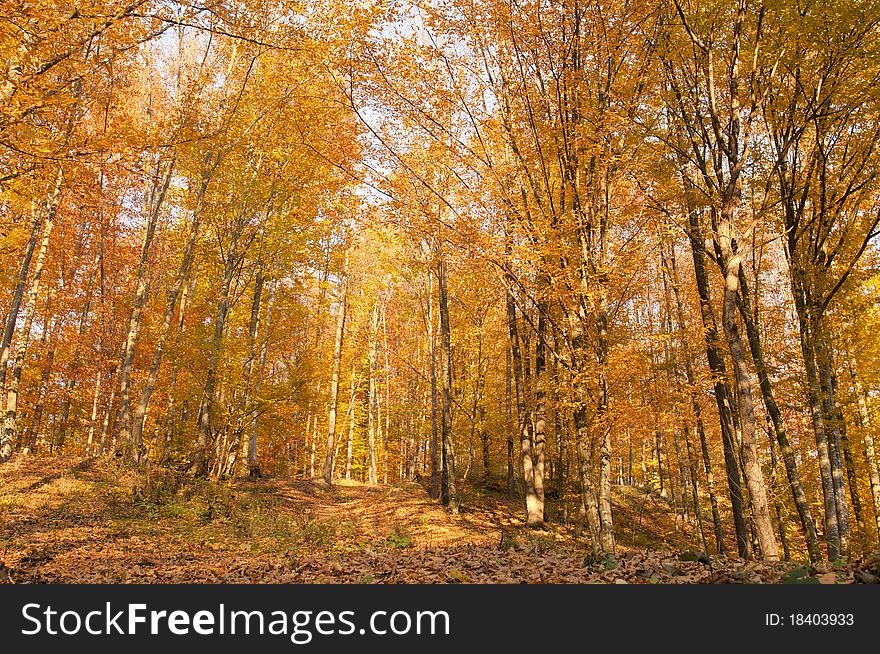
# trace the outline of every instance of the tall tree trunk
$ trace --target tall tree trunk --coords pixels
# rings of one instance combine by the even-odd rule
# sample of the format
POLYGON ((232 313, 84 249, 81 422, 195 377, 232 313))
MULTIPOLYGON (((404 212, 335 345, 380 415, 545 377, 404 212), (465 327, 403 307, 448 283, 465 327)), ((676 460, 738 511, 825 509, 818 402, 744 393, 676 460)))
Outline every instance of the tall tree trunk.
POLYGON ((830 398, 839 437, 840 453, 843 457, 847 482, 849 486, 850 498, 852 502, 852 511, 861 535, 865 536, 865 527, 860 496, 858 492, 858 477, 856 473, 853 457, 849 442, 846 423, 841 406, 837 400, 838 396, 838 382, 835 370, 829 365, 830 384, 831 390, 830 398))
POLYGON ((546 320, 544 314, 547 308, 539 303, 538 309, 539 313, 535 349, 535 376, 534 380, 535 396, 535 423, 532 450, 534 501, 533 511, 527 517, 527 526, 539 528, 544 526, 545 506, 544 469, 545 463, 544 459, 546 420, 546 367, 545 340, 547 333, 546 320))
POLYGON ((6 319, 0 347, 0 400, 2 400, 2 408, 5 415, 7 366, 10 347, 14 333, 27 281, 30 265, 42 225, 44 215, 40 208, 32 207, 31 230, 19 274, 13 291, 11 303, 6 319))
POLYGON ((858 424, 862 436, 870 486, 878 540, 880 546, 880 472, 878 466, 873 436, 871 430, 867 404, 867 394, 862 384, 856 365, 855 359, 851 357, 849 363, 849 369, 853 387, 856 396, 858 409, 858 424))
POLYGON ((264 284, 264 274, 262 261, 258 261, 255 275, 246 343, 247 356, 242 371, 242 389, 240 394, 233 392, 233 399, 237 398, 241 412, 240 416, 231 427, 231 437, 225 450, 225 463, 220 473, 233 477, 236 473, 237 464, 239 459, 247 460, 250 436, 245 442, 244 434, 252 424, 256 411, 256 404, 253 399, 253 373, 257 358, 257 337, 264 284))
POLYGON ((692 499, 695 515, 697 519, 703 547, 705 553, 709 554, 708 540, 706 533, 701 506, 699 487, 697 477, 697 467, 696 456, 689 434, 684 434, 684 438, 687 452, 689 477, 691 484, 692 499))
POLYGON ((460 506, 460 499, 457 488, 454 448, 452 434, 452 367, 451 334, 448 301, 448 285, 446 261, 442 251, 438 251, 438 306, 440 317, 441 350, 442 398, 442 488, 444 499, 453 515, 458 515, 460 506))
POLYGON ((520 341, 515 302, 513 280, 509 279, 507 295, 507 315, 516 402, 518 432, 520 437, 523 481, 527 524, 540 524, 543 520, 543 513, 538 514, 538 504, 534 480, 534 475, 532 449, 532 441, 530 433, 531 426, 526 404, 526 391, 524 381, 525 369, 531 365, 524 361, 520 347, 520 341))
POLYGON ((732 253, 726 244, 721 248, 728 253, 724 256, 726 273, 722 309, 722 323, 733 365, 738 412, 740 417, 740 435, 744 472, 748 488, 754 523, 763 558, 772 561, 780 559, 767 498, 765 483, 758 456, 756 438, 756 424, 750 378, 737 317, 738 316, 737 301, 739 290, 740 255, 732 253))
POLYGON ((99 440, 97 456, 102 456, 107 449, 108 443, 108 438, 111 438, 110 433, 116 395, 116 385, 112 383, 115 372, 115 368, 111 368, 108 380, 111 390, 104 416, 102 423, 101 435, 99 440))
POLYGON ((383 334, 384 371, 385 391, 385 414, 384 437, 384 460, 383 481, 384 485, 389 483, 390 457, 390 428, 391 408, 390 399, 391 395, 389 355, 386 316, 386 305, 383 303, 381 318, 383 334))
MULTIPOLYGON (((351 477, 353 460, 353 445, 355 430, 355 409, 349 408, 350 414, 348 429, 348 434, 346 452, 346 458, 345 479, 350 481, 351 477)), ((360 377, 355 384, 355 363, 352 364, 351 379, 352 386, 351 393, 351 405, 353 405, 356 399, 356 395, 360 384, 360 377)))
POLYGON ((121 358, 119 386, 118 438, 122 445, 126 461, 141 461, 142 430, 138 432, 136 440, 132 428, 131 397, 131 376, 137 344, 142 327, 142 314, 147 301, 149 282, 147 266, 151 246, 156 229, 161 208, 169 185, 173 167, 173 160, 168 166, 161 182, 156 176, 145 206, 147 222, 137 267, 135 296, 121 358))
POLYGON ((817 311, 814 320, 814 332, 818 337, 815 342, 822 397, 822 408, 830 459, 839 534, 841 555, 848 556, 851 532, 848 503, 846 497, 846 483, 844 472, 841 437, 838 427, 837 409, 833 385, 831 355, 821 330, 817 311))
MULTIPOLYGON (((685 364, 685 371, 691 405, 691 410, 695 423, 695 430, 700 443, 703 467, 707 480, 707 487, 713 519, 713 528, 716 545, 716 551, 719 555, 724 553, 724 544, 723 531, 706 435, 697 388, 697 383, 692 356, 685 333, 686 325, 684 307, 681 295, 674 245, 669 249, 669 273, 673 295, 675 299, 677 328, 682 335, 681 343, 685 364)), ((696 473, 692 469, 692 483, 696 487, 696 473)), ((686 441, 690 449, 690 440, 686 441)))
MULTIPOLYGON (((55 349, 53 334, 57 321, 57 317, 51 317, 51 292, 46 307, 46 316, 44 324, 44 330, 40 340, 41 345, 45 346, 47 342, 51 342, 44 359, 36 405, 33 413, 29 432, 22 441, 23 448, 29 453, 34 452, 36 442, 39 437, 42 424, 42 418, 49 388, 49 384, 54 363, 55 349)), ((58 449, 57 453, 61 453, 52 439, 49 444, 51 454, 58 449)))
POLYGON ((436 334, 434 326, 434 311, 433 271, 429 268, 428 274, 427 327, 429 342, 430 376, 431 380, 431 442, 430 446, 431 476, 430 496, 433 500, 441 497, 440 478, 438 411, 439 406, 436 367, 436 334))
POLYGON ((59 168, 56 178, 54 189, 44 206, 43 234, 34 268, 24 312, 24 320, 18 340, 12 371, 12 379, 8 382, 6 390, 6 403, 3 427, 0 437, 0 463, 10 459, 17 434, 17 406, 20 386, 27 350, 30 342, 31 330, 37 302, 40 290, 41 280, 50 240, 57 214, 63 179, 63 169, 59 168))
POLYGON ((327 450, 323 472, 323 480, 328 487, 332 485, 333 463, 335 447, 338 393, 341 362, 347 307, 348 280, 347 279, 348 254, 346 250, 345 259, 345 268, 340 280, 340 292, 334 346, 329 404, 327 450))
MULTIPOLYGON (((506 351, 505 392, 505 414, 507 466, 506 468, 507 488, 508 497, 512 499, 516 496, 516 488, 514 454, 514 430, 512 410, 513 399, 512 380, 511 345, 509 342, 506 351)), ((508 305, 508 312, 511 310, 508 305)))
POLYGON ((740 269, 740 300, 738 304, 746 329, 750 350, 759 381, 759 385, 774 436, 779 446, 793 499, 797 510, 802 532, 804 535, 811 562, 816 563, 822 559, 815 525, 798 470, 794 452, 789 441, 786 428, 776 401, 764 359, 759 330, 755 319, 749 308, 752 304, 744 272, 740 269))
POLYGON ((596 310, 597 354, 599 390, 599 401, 596 413, 596 425, 601 431, 599 461, 599 498, 600 536, 604 552, 613 553, 615 549, 611 500, 611 427, 608 416, 608 357, 609 351, 608 338, 607 279, 605 273, 598 276, 598 301, 596 310))
POLYGON ((100 368, 99 368, 96 374, 96 380, 89 425, 87 440, 85 451, 86 455, 89 456, 93 454, 95 428, 97 416, 101 384, 102 372, 100 368))
MULTIPOLYGON (((553 381, 556 394, 554 398, 554 428, 556 451, 556 461, 554 481, 554 486, 558 499, 564 503, 566 479, 567 479, 564 459, 567 443, 564 436, 563 413, 561 409, 560 392, 562 381, 558 356, 554 356, 553 381)), ((554 338, 554 347, 559 350, 560 340, 558 331, 554 328, 553 332, 554 338)))
POLYGON ((839 559, 841 554, 841 542, 832 472, 831 459, 822 404, 818 370, 814 344, 814 336, 808 316, 808 301, 805 294, 804 273, 792 256, 789 248, 789 270, 793 296, 799 324, 799 339, 805 367, 807 396, 817 448, 824 507, 824 537, 829 561, 833 562, 839 559))
POLYGON ((381 298, 377 298, 372 311, 368 355, 367 439, 368 475, 368 483, 373 484, 378 484, 376 446, 376 428, 377 388, 375 376, 377 347, 378 323, 381 298))
MULTIPOLYGON (((31 421, 30 432, 23 440, 23 446, 29 452, 33 452, 40 434, 46 402, 49 394, 49 381, 52 376, 52 369, 55 363, 55 342, 53 337, 58 321, 58 316, 52 317, 52 294, 50 291, 46 306, 46 317, 43 323, 44 327, 40 342, 43 346, 50 342, 43 364, 43 368, 40 378, 40 387, 37 393, 37 401, 31 421)), ((53 437, 49 441, 49 452, 61 454, 61 448, 64 444, 62 440, 57 443, 53 437)))
POLYGON ((229 249, 225 261, 222 283, 214 321, 214 330, 208 357, 206 377, 202 393, 202 405, 199 413, 197 446, 190 465, 191 470, 198 476, 207 476, 210 464, 209 457, 212 441, 213 415, 219 358, 225 325, 229 309, 231 283, 239 261, 238 244, 239 230, 234 228, 229 249))
POLYGON ((174 450, 174 438, 177 412, 174 397, 177 380, 178 371, 176 366, 172 366, 167 391, 167 399, 165 425, 165 434, 163 450, 161 462, 164 464, 169 461, 174 450))
MULTIPOLYGON (((699 297, 702 323, 705 337, 707 360, 714 379, 714 392, 718 408, 728 486, 734 521, 738 553, 742 558, 750 558, 751 550, 747 528, 735 442, 735 431, 725 365, 718 350, 718 331, 712 306, 703 248, 703 240, 696 209, 688 206, 688 216, 689 224, 688 233, 693 257, 695 278, 699 297)), ((704 458, 708 451, 704 450, 704 458)))
POLYGON ((776 517, 780 540, 783 550, 783 555, 785 560, 790 560, 790 549, 787 535, 785 515, 783 504, 779 496, 775 491, 777 483, 777 457, 775 451, 773 434, 772 433, 772 424, 771 422, 768 431, 771 460, 770 487, 773 491, 774 499, 773 503, 776 517))
POLYGON ((659 484, 659 495, 665 499, 668 495, 668 489, 669 483, 666 479, 666 475, 664 470, 664 466, 667 457, 665 453, 665 436, 663 431, 658 427, 655 431, 655 440, 658 480, 659 484))
MULTIPOLYGON (((253 390, 255 401, 259 402, 259 396, 264 378, 270 340, 272 319, 276 293, 276 283, 269 282, 269 292, 263 330, 259 364, 253 390)), ((260 411, 255 408, 248 448, 247 459, 250 479, 261 476, 258 460, 258 439, 260 411)))
POLYGON ((579 407, 574 411, 574 418, 576 437, 576 451, 581 493, 578 520, 578 528, 586 521, 591 539, 591 545, 594 552, 602 552, 601 525, 598 507, 598 499, 595 493, 590 462, 590 457, 586 447, 586 442, 589 437, 589 427, 587 423, 586 412, 585 408, 579 407))
MULTIPOLYGON (((174 319, 175 307, 189 276, 201 223, 201 214, 209 177, 205 177, 200 186, 196 200, 196 205, 181 260, 173 282, 168 292, 166 302, 162 325, 155 347, 147 380, 134 413, 132 431, 132 441, 138 445, 142 442, 144 418, 157 382, 167 340, 170 334, 174 319)), ((182 331, 184 302, 182 301, 179 324, 182 331)), ((166 177, 171 174, 173 167, 173 160, 166 172, 166 177)), ((167 181, 162 183, 167 187, 167 181)))

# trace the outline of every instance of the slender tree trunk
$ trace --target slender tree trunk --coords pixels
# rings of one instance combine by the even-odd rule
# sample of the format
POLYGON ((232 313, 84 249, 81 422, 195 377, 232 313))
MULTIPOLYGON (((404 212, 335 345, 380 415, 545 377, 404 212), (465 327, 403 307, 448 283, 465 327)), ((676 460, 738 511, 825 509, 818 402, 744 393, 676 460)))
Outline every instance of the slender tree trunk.
POLYGON ((171 370, 167 393, 167 400, 165 426, 165 434, 163 451, 161 460, 163 464, 168 462, 174 450, 174 438, 176 418, 176 407, 174 399, 178 370, 175 364, 171 370))
MULTIPOLYGON (((554 356, 553 378, 555 391, 553 414, 554 412, 554 429, 556 449, 556 463, 554 481, 554 486, 558 499, 564 503, 566 478, 566 472, 564 462, 564 456, 567 445, 564 435, 563 418, 559 393, 562 383, 558 356, 554 356)), ((554 347, 559 350, 559 332, 554 328, 554 347)))
MULTIPOLYGON (((308 466, 310 479, 314 479, 315 475, 315 463, 317 448, 320 415, 318 410, 316 408, 310 442, 309 453, 309 462, 308 466)), ((317 395, 320 395, 320 385, 319 383, 317 395)))
POLYGON ((427 324, 429 343, 430 374, 431 380, 431 442, 430 447, 431 469, 431 477, 430 498, 435 499, 441 498, 441 490, 439 450, 438 410, 439 406, 436 367, 436 333, 434 327, 434 309, 433 272, 429 267, 428 275, 427 324))
POLYGON ((737 301, 739 290, 740 255, 726 256, 726 280, 723 301, 723 313, 722 322, 733 365, 738 410, 740 417, 740 429, 744 470, 748 488, 754 523, 763 558, 771 561, 778 560, 779 555, 767 498, 765 484, 757 452, 756 433, 756 424, 750 378, 737 317, 737 301))
POLYGON ((202 405, 199 413, 198 430, 198 442, 190 467, 197 476, 207 476, 210 463, 208 459, 212 441, 212 425, 218 365, 224 330, 229 308, 231 283, 239 260, 238 246, 239 230, 234 228, 228 253, 226 257, 222 282, 214 323, 214 330, 208 357, 206 378, 202 393, 202 405))
POLYGON ((119 392, 118 435, 127 461, 140 461, 142 454, 142 428, 135 434, 132 430, 131 391, 131 376, 136 349, 142 327, 142 314, 148 298, 149 281, 147 267, 151 246, 155 233, 161 208, 169 185, 173 167, 173 160, 167 168, 162 180, 155 179, 145 206, 147 217, 147 223, 136 273, 136 289, 133 307, 122 352, 119 381, 119 392))
MULTIPOLYGON (((200 186, 196 200, 196 205, 179 266, 172 284, 167 295, 162 325, 155 347, 147 380, 134 413, 132 431, 132 441, 138 444, 142 443, 144 417, 148 409, 151 398, 156 385, 167 342, 174 320, 175 307, 182 291, 185 297, 187 281, 194 257, 196 243, 200 229, 204 199, 210 177, 205 175, 200 186)), ((183 316, 185 300, 182 299, 179 324, 182 331, 183 316)), ((173 161, 166 172, 166 177, 172 173, 173 161)), ((167 186, 167 181, 162 184, 167 186)))
POLYGON ((873 436, 871 430, 867 404, 867 394, 863 386, 857 370, 855 359, 850 357, 849 368, 850 374, 857 401, 858 411, 858 424, 862 436, 870 486, 878 540, 880 546, 880 472, 878 466, 873 436))
POLYGON ((385 396, 385 414, 384 437, 384 460, 383 481, 384 485, 389 483, 390 458, 390 433, 391 405, 390 401, 391 395, 391 383, 390 385, 391 374, 389 358, 388 340, 386 318, 386 310, 387 305, 383 303, 381 318, 383 334, 383 341, 385 396))
POLYGON ((10 458, 17 435, 17 407, 20 385, 30 338, 32 325, 40 290, 41 280, 50 240, 57 213, 63 179, 63 169, 59 168, 54 189, 44 207, 43 234, 36 260, 24 312, 24 320, 18 341, 12 371, 12 377, 6 387, 6 406, 2 434, 0 434, 0 464, 10 458))
POLYGON ((376 446, 376 434, 377 420, 376 416, 377 404, 377 386, 375 376, 377 347, 378 323, 381 298, 377 298, 372 311, 368 357, 367 439, 368 475, 369 484, 378 484, 376 446))
POLYGON ((596 314, 597 348, 599 391, 599 401, 596 414, 596 425, 601 431, 599 465, 599 499, 600 535, 604 552, 613 553, 615 549, 611 500, 611 426, 608 421, 608 357, 609 351, 608 338, 607 281, 603 273, 598 279, 599 298, 596 314))
POLYGON ((116 394, 116 385, 112 384, 113 375, 115 371, 111 370, 110 375, 108 375, 108 384, 110 384, 111 390, 104 416, 98 450, 98 456, 103 455, 107 448, 113 413, 116 394))
POLYGON ((460 506, 460 499, 457 488, 454 448, 452 434, 452 367, 451 334, 448 301, 448 286, 446 262, 442 252, 438 252, 438 305, 440 317, 441 346, 442 402, 442 457, 443 461, 442 488, 445 502, 453 515, 458 515, 460 506))
POLYGON ((81 364, 81 346, 87 327, 87 322, 91 306, 91 301, 95 280, 98 270, 97 265, 92 268, 86 287, 86 299, 80 314, 77 342, 74 351, 70 372, 71 377, 66 384, 58 437, 58 447, 63 448, 66 440, 66 432, 69 420, 73 392, 75 388, 81 364))
POLYGON ((587 424, 585 408, 577 408, 574 413, 577 461, 580 480, 581 494, 578 521, 579 526, 586 522, 591 538, 591 545, 594 552, 602 552, 601 525, 598 507, 598 499, 595 492, 590 467, 590 459, 586 446, 586 441, 589 437, 589 428, 587 424))
MULTIPOLYGON (((718 350, 718 332, 710 296, 709 285, 703 250, 703 240, 699 224, 699 218, 694 208, 688 207, 689 226, 688 233, 693 256, 695 277, 700 301, 701 317, 705 338, 707 358, 714 381, 714 392, 718 408, 728 486, 734 520, 738 553, 743 558, 751 558, 751 549, 747 528, 735 442, 735 432, 725 365, 718 350)), ((704 449, 704 460, 708 452, 704 449)))
POLYGON ((101 384, 102 372, 100 368, 99 368, 96 375, 96 380, 89 425, 87 441, 85 451, 87 456, 91 455, 94 447, 94 437, 97 415, 101 384))
POLYGON ((348 252, 346 252, 346 260, 345 269, 340 280, 340 292, 334 346, 329 404, 327 450, 323 473, 323 480, 328 487, 332 485, 333 463, 335 448, 338 390, 347 306, 347 292, 348 288, 347 271, 348 252))
POLYGON ((506 413, 505 418, 507 454, 507 487, 508 497, 513 498, 516 496, 516 488, 514 454, 514 430, 512 410, 512 404, 513 402, 512 381, 511 346, 509 343, 506 352, 505 395, 505 409, 506 413))
POLYGON ((846 497, 846 482, 844 471, 841 437, 838 421, 833 379, 831 356, 821 331, 821 326, 817 316, 814 320, 814 334, 819 335, 815 342, 822 397, 822 408, 831 465, 832 479, 838 523, 841 555, 848 556, 851 531, 848 503, 846 497))
MULTIPOLYGON (((691 440, 687 434, 683 434, 686 446, 687 452, 689 476, 691 484, 692 499, 695 515, 697 519, 703 547, 705 553, 709 555, 709 547, 702 513, 698 481, 697 476, 697 466, 696 455, 691 440)), ((717 506, 713 508, 717 510, 717 506)))
POLYGON ((749 309, 751 302, 745 276, 741 269, 740 274, 740 300, 738 304, 746 329, 750 350, 759 380, 759 385, 774 436, 779 446, 792 495, 795 504, 811 562, 816 563, 822 559, 815 525, 804 489, 800 479, 794 452, 789 441, 786 428, 776 401, 764 359, 757 322, 749 309))
POLYGON ((824 505, 824 535, 829 561, 833 562, 839 559, 841 554, 841 542, 832 472, 832 466, 821 399, 818 371, 810 323, 808 317, 802 270, 789 254, 789 269, 794 301, 799 323, 799 339, 805 366, 807 396, 817 448, 821 483, 824 505))
MULTIPOLYGON (((348 427, 348 435, 346 453, 346 458, 345 479, 350 481, 351 477, 353 460, 353 445, 355 430, 355 411, 352 407, 348 427)), ((353 386, 351 393, 351 404, 355 402, 357 392, 360 382, 360 378, 355 384, 355 373, 354 364, 352 364, 351 378, 353 386)))
POLYGON ((772 432, 772 424, 768 416, 768 439, 771 458, 770 478, 769 484, 774 496, 773 506, 776 517, 780 541, 783 549, 783 555, 785 560, 790 560, 790 549, 787 534, 784 506, 779 495, 776 491, 778 478, 777 473, 777 458, 774 445, 774 438, 772 432))
MULTIPOLYGON (((360 384, 360 376, 355 384, 354 378, 354 366, 352 372, 352 386, 350 399, 344 416, 342 422, 342 428, 339 433, 345 430, 346 423, 349 423, 349 430, 355 422, 353 417, 357 390, 360 384)), ((334 448, 331 464, 331 480, 334 472, 338 451, 339 443, 337 442, 334 448)))
POLYGON ((13 291, 11 303, 6 319, 0 347, 0 397, 4 414, 6 403, 6 388, 7 366, 10 348, 27 282, 30 265, 42 225, 43 213, 39 208, 33 206, 30 237, 28 241, 19 274, 13 291))
POLYGON ((526 405, 524 377, 526 368, 531 365, 524 360, 521 352, 512 279, 510 281, 507 294, 507 315, 516 402, 517 425, 521 443, 521 452, 526 514, 527 524, 537 526, 543 521, 543 513, 538 514, 538 504, 534 480, 534 475, 532 449, 532 441, 530 433, 531 426, 526 405))
MULTIPOLYGON (((49 384, 54 363, 55 349, 53 334, 58 318, 50 318, 51 312, 51 293, 46 309, 46 319, 47 326, 44 330, 40 340, 41 344, 45 346, 47 342, 52 342, 45 355, 38 394, 38 398, 32 418, 29 434, 23 440, 23 446, 26 452, 31 453, 35 450, 35 444, 40 435, 40 429, 42 425, 42 418, 49 388, 49 384)), ((56 443, 52 438, 49 442, 50 453, 61 453, 62 442, 56 443)))
MULTIPOLYGON (((272 319, 276 293, 276 283, 269 282, 269 294, 265 316, 259 364, 253 390, 255 401, 259 402, 259 396, 264 378, 270 340, 272 319)), ((247 457, 250 478, 260 477, 260 468, 258 462, 258 439, 260 411, 255 407, 247 457)))
POLYGON ((547 333, 545 314, 546 306, 539 306, 538 329, 535 348, 535 376, 534 380, 535 396, 535 418, 534 437, 532 445, 534 501, 533 512, 529 512, 526 526, 540 528, 544 526, 545 506, 544 469, 545 463, 544 459, 546 420, 546 367, 545 340, 547 333))
MULTIPOLYGON (((691 404, 691 409, 695 424, 695 430, 700 443, 703 467, 707 480, 707 487, 713 519, 713 527, 717 554, 724 554, 724 544, 723 531, 708 446, 699 398, 697 390, 697 385, 692 356, 685 333, 686 325, 684 307, 681 295, 674 246, 669 249, 669 273, 673 295, 675 299, 677 324, 678 330, 682 334, 681 345, 685 362, 685 371, 691 404)), ((695 471, 692 467, 691 477, 695 488, 697 483, 695 471)), ((690 440, 686 439, 690 456, 690 440)), ((697 498, 694 505, 697 506, 697 498)))
POLYGON ((831 368, 830 373, 831 399, 834 411, 840 445, 840 449, 843 459, 852 507, 853 514, 860 533, 864 538, 865 532, 865 526, 861 500, 858 491, 858 477, 856 473, 852 452, 849 442, 846 423, 841 406, 838 402, 838 382, 836 372, 831 368))
POLYGON ((655 431, 655 440, 657 467, 659 486, 659 492, 660 496, 666 498, 668 495, 668 485, 664 469, 664 464, 666 463, 665 444, 665 437, 663 431, 658 428, 655 431))

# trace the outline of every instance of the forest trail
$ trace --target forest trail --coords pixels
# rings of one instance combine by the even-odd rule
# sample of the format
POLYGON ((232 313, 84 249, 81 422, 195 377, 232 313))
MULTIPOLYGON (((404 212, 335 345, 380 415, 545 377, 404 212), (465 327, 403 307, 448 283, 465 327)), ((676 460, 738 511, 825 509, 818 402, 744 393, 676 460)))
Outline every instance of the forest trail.
POLYGON ((329 492, 319 481, 270 479, 257 482, 237 482, 234 487, 244 492, 272 493, 278 508, 291 515, 299 515, 307 521, 317 521, 333 527, 345 541, 362 543, 390 538, 400 548, 418 548, 451 547, 461 545, 486 545, 497 543, 499 539, 499 524, 511 524, 506 506, 497 500, 491 505, 472 508, 456 519, 438 503, 431 501, 423 487, 415 482, 391 485, 373 485, 347 480, 336 481, 329 492))
MULTIPOLYGON (((586 544, 561 527, 533 532, 522 527, 517 504, 496 493, 472 489, 461 516, 453 517, 430 498, 419 483, 385 486, 342 481, 329 490, 312 481, 269 479, 218 484, 163 470, 138 474, 118 463, 99 460, 18 457, 0 470, 0 578, 6 582, 105 583, 255 583, 347 582, 352 583, 519 583, 523 582, 622 583, 778 582, 792 567, 792 563, 765 564, 718 557, 703 562, 681 559, 681 552, 622 547, 614 559, 591 559, 586 544)), ((808 578, 829 583, 851 581, 852 570, 818 570, 808 578)), ((624 499, 618 510, 623 525, 632 520, 624 499)), ((631 529, 657 529, 655 524, 633 525, 631 529)))

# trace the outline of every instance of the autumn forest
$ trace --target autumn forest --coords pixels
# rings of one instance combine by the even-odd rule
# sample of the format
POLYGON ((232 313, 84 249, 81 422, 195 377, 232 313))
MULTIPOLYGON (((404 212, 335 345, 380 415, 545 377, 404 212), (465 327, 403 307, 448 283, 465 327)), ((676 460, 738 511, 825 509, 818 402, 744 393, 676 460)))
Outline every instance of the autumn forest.
POLYGON ((628 581, 763 581, 880 582, 880 3, 873 0, 78 0, 0 0, 0 574, 14 581, 628 581))

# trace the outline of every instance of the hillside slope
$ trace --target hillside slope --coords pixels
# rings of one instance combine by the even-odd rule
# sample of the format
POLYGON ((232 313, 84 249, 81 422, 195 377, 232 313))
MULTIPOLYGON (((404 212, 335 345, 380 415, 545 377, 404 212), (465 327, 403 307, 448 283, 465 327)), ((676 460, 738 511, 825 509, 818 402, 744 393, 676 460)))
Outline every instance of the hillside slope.
MULTIPOLYGON (((429 583, 622 583, 778 582, 794 567, 790 562, 769 565, 717 556, 701 562, 683 552, 687 539, 676 531, 669 507, 632 489, 618 491, 616 511, 621 548, 613 559, 591 557, 588 544, 557 524, 537 532, 522 527, 518 505, 491 491, 470 489, 461 515, 455 518, 430 499, 421 485, 371 486, 348 482, 328 490, 311 481, 274 479, 224 484, 200 481, 169 471, 136 473, 113 462, 92 459, 68 460, 19 457, 0 468, 0 578, 15 583, 258 583, 262 582, 429 583), (669 549, 650 551, 636 547, 640 541, 666 542, 669 549)), ((817 570, 807 579, 831 584, 852 581, 852 570, 817 570)), ((789 578, 806 575, 803 569, 789 578)))

